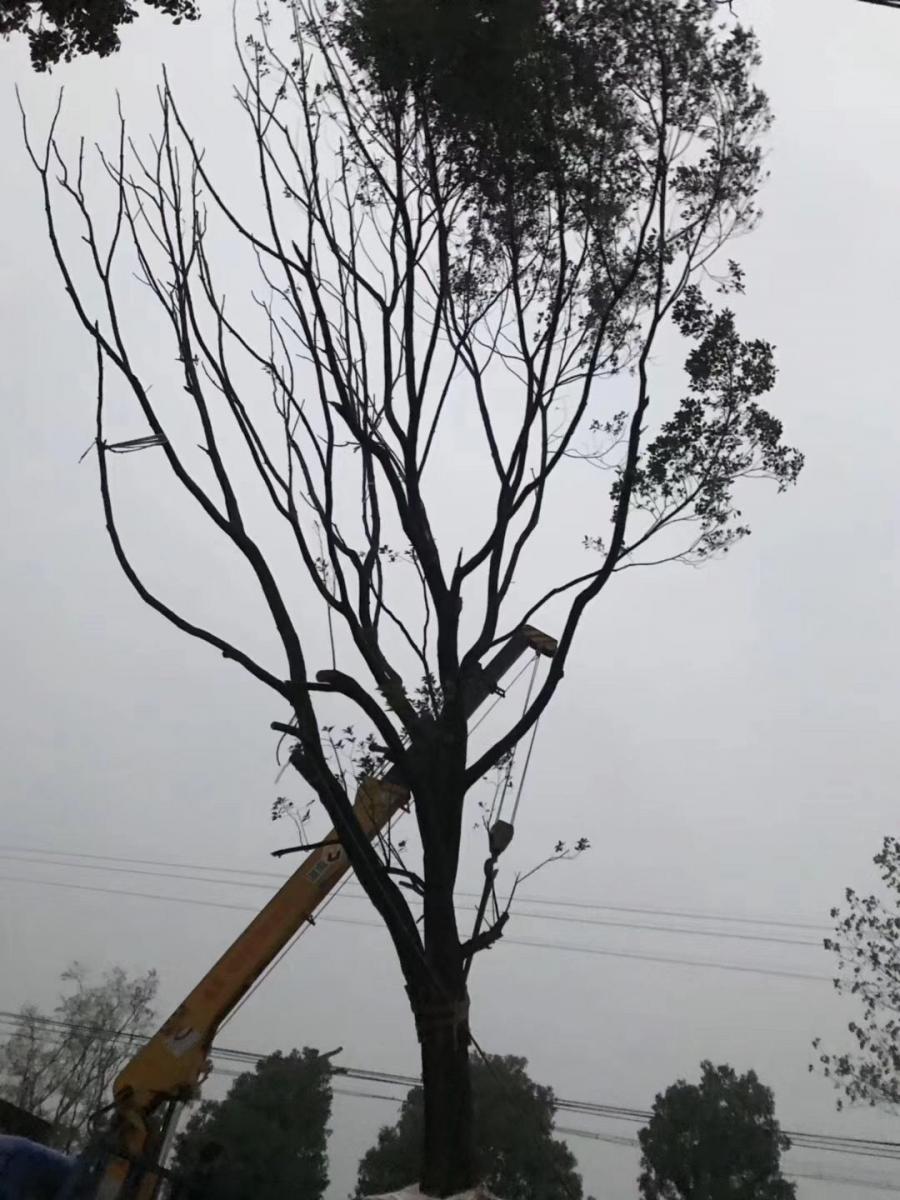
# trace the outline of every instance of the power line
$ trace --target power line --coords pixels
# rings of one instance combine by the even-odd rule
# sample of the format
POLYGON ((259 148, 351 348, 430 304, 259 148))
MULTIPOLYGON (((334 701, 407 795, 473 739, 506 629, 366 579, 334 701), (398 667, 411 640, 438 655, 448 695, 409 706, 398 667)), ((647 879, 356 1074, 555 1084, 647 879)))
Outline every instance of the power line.
MULTIPOLYGON (((792 1142, 792 1149, 815 1149, 853 1157, 863 1157, 891 1161, 900 1161, 900 1143, 889 1143, 837 1135, 808 1134, 789 1131, 784 1131, 792 1142)), ((613 1144, 638 1147, 638 1140, 633 1137, 554 1124, 554 1132, 566 1136, 574 1136, 613 1144)), ((608 1119, 633 1119, 620 1116, 620 1111, 629 1113, 635 1110, 617 1110, 615 1106, 595 1105, 582 1101, 569 1101, 555 1097, 554 1104, 557 1110, 582 1112, 608 1119)), ((351 1068, 335 1068, 335 1074, 365 1081, 374 1078, 395 1086, 417 1086, 421 1082, 416 1077, 358 1070, 351 1068)), ((388 1101, 399 1106, 405 1097, 381 1093, 366 1093, 350 1089, 333 1088, 338 1093, 388 1101)), ((872 1182, 861 1178, 833 1177, 825 1174, 805 1175, 801 1172, 789 1172, 792 1178, 829 1179, 838 1182, 866 1185, 872 1182)), ((900 1191, 900 1186, 878 1181, 874 1186, 900 1191)), ((223 1068, 216 1068, 223 1075, 238 1076, 240 1072, 223 1068)), ((652 1115, 649 1111, 642 1113, 642 1122, 646 1123, 652 1115)))
MULTIPOLYGON (((348 1089, 332 1086, 332 1093, 371 1100, 387 1101, 397 1105, 402 1104, 402 1097, 391 1096, 381 1093, 369 1093, 353 1089, 348 1089)), ((240 1072, 222 1071, 223 1074, 238 1076, 240 1072)))
POLYGON ((619 1135, 581 1129, 573 1127, 554 1125, 554 1131, 566 1136, 574 1136, 606 1143, 631 1147, 637 1147, 639 1144, 636 1138, 619 1135))
POLYGON ((283 882, 285 876, 279 872, 246 869, 229 866, 179 862, 163 860, 79 852, 61 851, 44 848, 12 846, 1 846, 3 855, 35 854, 48 855, 61 858, 80 858, 102 861, 166 867, 180 867, 191 870, 213 871, 269 878, 283 882))
MULTIPOLYGON (((787 1170, 785 1175, 792 1179, 831 1182, 846 1186, 896 1193, 900 1191, 900 1186, 890 1181, 834 1173, 824 1170, 813 1171, 787 1170)), ((554 1125, 554 1131, 565 1137, 576 1137, 613 1145, 634 1148, 640 1143, 632 1137, 568 1126, 554 1125)), ((843 1143, 867 1142, 863 1139, 834 1137, 834 1145, 823 1144, 830 1135, 802 1135, 790 1132, 795 1147, 800 1146, 799 1138, 805 1136, 821 1139, 813 1148, 833 1151, 847 1156, 860 1153, 843 1143)), ((384 1076, 385 1081, 406 1086, 418 1083, 416 1077, 358 1070, 351 1068, 339 1068, 334 1072, 352 1079, 367 1079, 384 1076)), ((404 1097, 332 1085, 333 1092, 345 1096, 390 1103, 396 1106, 402 1104, 404 1097)), ((584 1112, 593 1107, 603 1111, 597 1115, 605 1116, 616 1106, 592 1105, 583 1101, 567 1101, 556 1099, 556 1108, 571 1108, 584 1112)), ((247 1051, 223 1049, 212 1051, 215 1057, 235 1058, 239 1061, 249 1058, 253 1063, 266 1056, 247 1051)), ((875 1153, 864 1152, 863 1156, 894 1160, 892 1153, 875 1153)), ((242 1073, 219 1067, 220 1074, 235 1076, 242 1073)), ((872 1143, 896 1149, 900 1149, 900 1143, 872 1143)), ((54 1024, 64 1026, 71 1023, 46 1018, 54 1024)), ((0 1012, 0 1021, 17 1015, 0 1012)), ((623 1109, 622 1112, 633 1113, 640 1110, 623 1109)))
MULTIPOLYGON (((830 1182, 867 1189, 895 1192, 900 1192, 900 1187, 886 1180, 880 1181, 853 1176, 837 1175, 822 1171, 814 1173, 799 1171, 785 1171, 788 1178, 830 1182)), ((554 1125, 554 1131, 565 1137, 575 1137, 609 1144, 636 1148, 639 1144, 636 1138, 569 1126, 554 1125)), ((376 1093, 332 1085, 332 1091, 339 1095, 391 1103, 396 1106, 402 1105, 404 1097, 382 1093, 376 1093)), ((219 1066, 218 1073, 234 1077, 243 1073, 219 1066)), ((823 1146, 819 1149, 834 1149, 839 1153, 849 1153, 841 1148, 823 1146)), ((888 1155, 876 1156, 871 1154, 867 1157, 892 1157, 888 1155)), ((0 1014, 0 1021, 6 1018, 6 1014, 0 1014)), ((356 1073, 347 1072, 356 1078, 356 1073)))
MULTIPOLYGON (((692 962, 688 960, 662 959, 652 956, 610 951, 604 951, 598 948, 567 946, 551 943, 540 943, 533 939, 526 941, 518 939, 507 939, 512 944, 517 944, 537 946, 583 952, 590 952, 604 954, 608 956, 666 962, 680 962, 685 965, 701 967, 718 967, 726 969, 732 969, 756 971, 759 969, 741 967, 730 967, 725 964, 721 964, 701 962, 692 962)), ((134 895, 143 898, 185 903, 198 903, 205 906, 212 906, 210 902, 199 901, 195 899, 181 898, 148 893, 124 892, 120 889, 98 888, 75 884, 68 884, 58 881, 39 880, 20 877, 16 882, 36 883, 48 886, 67 887, 74 890, 134 895)), ((380 924, 376 922, 348 921, 337 918, 338 923, 357 924, 380 928, 380 924)), ((593 924, 622 925, 627 928, 629 923, 592 921, 584 920, 580 921, 576 918, 576 923, 593 924)), ((235 909, 243 909, 247 911, 256 911, 246 906, 220 903, 215 903, 215 907, 235 909)), ((819 1139, 814 1143, 815 1148, 835 1149, 819 1139)), ((778 975, 798 978, 802 977, 798 972, 786 972, 778 971, 778 975)), ((789 939, 766 939, 757 935, 750 935, 749 940, 769 940, 785 942, 789 939)), ((859 1153, 859 1151, 848 1150, 844 1144, 840 1148, 846 1153, 859 1153)), ((66 862, 62 864, 53 863, 49 865, 61 865, 72 866, 72 862, 66 862)), ((203 880, 203 882, 228 882, 233 883, 234 881, 203 880)), ((160 874, 155 872, 141 872, 135 874, 160 874)), ((174 878, 185 878, 183 871, 174 878)), ((260 887, 265 885, 243 884, 243 886, 253 886, 260 887)), ((698 931, 683 930, 678 932, 690 933, 698 931)), ((577 1110, 586 1111, 582 1104, 577 1110)), ((557 920, 566 920, 565 916, 561 918, 557 917, 557 920)), ((775 974, 775 972, 760 972, 759 973, 775 974)), ((119 869, 118 873, 129 873, 119 869)), ((867 1152, 867 1156, 873 1156, 871 1153, 867 1152)), ((10 858, 10 854, 2 857, 10 858)), ((30 861, 26 860, 17 859, 17 861, 30 861)), ((376 1097, 378 1098, 389 1099, 386 1097, 376 1097)), ((542 914, 535 914, 538 918, 542 914)), ((117 868, 105 868, 115 870, 117 868)), ((667 931, 664 927, 661 931, 667 931)), ((817 943, 805 943, 815 945, 817 943)), ((882 1153, 881 1158, 886 1156, 882 1153)))
MULTIPOLYGON (((816 1149, 900 1161, 900 1142, 833 1134, 826 1134, 784 1129, 795 1148, 816 1149)), ((604 1119, 645 1123, 650 1120, 652 1113, 646 1110, 597 1102, 553 1097, 556 1110, 575 1112, 604 1119)), ((421 1081, 416 1075, 361 1068, 334 1066, 333 1074, 359 1082, 408 1089, 420 1085, 421 1081)), ((108 1036, 120 1042, 143 1044, 150 1040, 146 1035, 128 1034, 53 1017, 34 1015, 29 1020, 55 1034, 70 1030, 108 1036)), ((263 1052, 214 1046, 211 1052, 212 1058, 251 1067, 268 1056, 263 1052)), ((19 1029, 23 1022, 22 1014, 0 1009, 0 1021, 19 1029)), ((403 1097, 387 1096, 382 1093, 378 1098, 401 1102, 403 1097)), ((219 1066, 221 1074, 232 1075, 237 1073, 219 1066)), ((592 1136, 587 1130, 584 1136, 592 1136)))
MULTIPOLYGON (((886 1180, 876 1180, 855 1176, 839 1175, 824 1171, 814 1172, 785 1169, 784 1173, 789 1179, 829 1182, 878 1191, 900 1193, 900 1185, 886 1180)), ((580 1137, 605 1143, 632 1148, 639 1148, 638 1139, 623 1136, 603 1133, 562 1126, 555 1126, 555 1131, 563 1135, 580 1137)))
MULTIPOLYGON (((900 1161, 900 1142, 895 1142, 855 1137, 848 1135, 810 1133, 804 1131, 783 1130, 796 1147, 833 1150, 848 1153, 900 1161)), ((645 1123, 649 1121, 652 1115, 650 1111, 580 1100, 573 1100, 555 1096, 554 1105, 559 1110, 574 1112, 607 1119, 645 1123)), ((417 1077, 369 1071, 361 1069, 337 1067, 334 1072, 364 1082, 378 1082, 390 1085, 410 1087, 419 1085, 420 1081, 417 1077)), ((215 1051, 230 1056, 235 1052, 215 1051)))
MULTIPOLYGON (((796 1144, 818 1142, 824 1148, 841 1147, 870 1154, 878 1151, 880 1156, 891 1158, 900 1155, 900 1142, 833 1134, 825 1134, 785 1129, 784 1133, 796 1144)), ((621 1106, 581 1100, 576 1100, 555 1096, 554 1103, 558 1109, 618 1120, 646 1123, 652 1116, 651 1111, 621 1106)), ((420 1085, 421 1081, 417 1076, 369 1069, 338 1066, 334 1068, 335 1073, 357 1081, 409 1088, 420 1085)), ((252 1065, 264 1056, 257 1052, 215 1047, 212 1054, 228 1061, 241 1062, 252 1065)))
MULTIPOLYGON (((700 960, 594 947, 538 939, 503 936, 502 944, 626 960, 733 972, 807 982, 832 983, 830 976, 777 968, 766 968, 748 965, 723 963, 711 960, 700 960)), ((100 894, 107 894, 242 912, 258 912, 256 908, 247 905, 154 893, 16 876, 0 875, 0 882, 21 883, 100 894)), ((381 922, 362 919, 336 916, 323 916, 323 922, 383 929, 381 922)))
MULTIPOLYGON (((822 940, 796 939, 756 934, 699 929, 631 922, 611 921, 604 919, 569 917, 520 911, 516 910, 514 914, 516 918, 529 918, 547 921, 607 928, 617 928, 638 931, 658 932, 724 940, 735 940, 823 949, 822 940)), ((467 907, 466 911, 476 911, 467 907)))
POLYGON ((784 1171, 788 1178, 799 1180, 822 1181, 872 1190, 896 1193, 900 1193, 900 1185, 886 1180, 881 1181, 821 1172, 817 1173, 794 1171, 784 1171))
MULTIPOLYGON (((867 1189, 900 1193, 900 1186, 889 1181, 868 1179, 856 1176, 837 1175, 829 1172, 788 1171, 784 1174, 792 1179, 830 1182, 867 1189)), ((632 1137, 568 1126, 554 1124, 553 1132, 564 1137, 574 1137, 635 1149, 639 1147, 638 1139, 632 1137)), ((332 1085, 332 1093, 345 1096, 385 1102, 398 1106, 403 1103, 403 1097, 388 1095, 384 1093, 373 1093, 332 1085)), ((220 1074, 236 1077, 241 1073, 220 1067, 220 1074)))
POLYGON ((501 942, 511 945, 546 949, 627 960, 727 971, 808 982, 832 983, 832 977, 796 971, 725 963, 709 960, 697 960, 671 956, 662 956, 626 951, 617 951, 594 947, 586 947, 567 943, 544 941, 528 938, 511 938, 504 936, 501 942))
MULTIPOLYGON (((664 916, 678 919, 708 921, 722 923, 797 929, 829 933, 833 931, 831 926, 799 919, 787 920, 783 918, 754 917, 728 913, 702 912, 691 910, 603 903, 599 901, 570 900, 519 894, 522 902, 543 906, 595 911, 606 911, 645 916, 664 916)), ((0 858, 12 857, 13 862, 22 854, 43 855, 66 859, 80 858, 95 861, 122 863, 249 876, 284 882, 285 876, 277 872, 216 865, 55 850, 44 848, 6 845, 0 847, 0 858)), ((459 890, 455 895, 468 899, 480 899, 480 892, 459 890)), ((78 863, 61 863, 57 865, 86 866, 78 863)), ((228 879, 210 882, 228 883, 228 879)))
MULTIPOLYGON (((190 881, 208 884, 259 890, 271 893, 272 888, 269 883, 231 879, 222 879, 186 873, 188 866, 183 870, 162 871, 158 870, 147 870, 133 866, 120 866, 57 861, 48 857, 40 857, 34 852, 28 858, 20 854, 0 852, 0 860, 20 863, 105 872, 138 876, 190 881)), ((275 872, 258 873, 282 884, 288 877, 275 872)), ((179 864, 158 862, 156 866, 178 867, 179 864)), ((191 864, 191 870, 205 869, 191 864)), ((118 861, 127 862, 131 860, 124 859, 118 861)), ((212 871, 220 868, 207 868, 212 871)))
MULTIPOLYGON (((727 940, 736 940, 822 949, 822 941, 729 931, 684 928, 677 926, 648 924, 639 922, 613 921, 600 918, 530 912, 516 909, 515 917, 550 922, 607 928, 618 928, 635 931, 646 931, 727 940)), ((47 858, 26 857, 0 852, 0 860, 56 867, 61 866, 112 873, 178 880, 233 887, 270 891, 267 884, 238 880, 223 880, 183 873, 106 865, 59 863, 47 858)), ((365 895, 347 894, 340 897, 346 900, 369 902, 365 895)), ((459 905, 459 911, 476 912, 477 906, 459 905)))
MULTIPOLYGON (((900 1192, 900 1186, 886 1180, 874 1180, 856 1176, 838 1175, 824 1171, 813 1172, 786 1170, 786 1176, 793 1179, 831 1182, 839 1184, 867 1189, 894 1192, 900 1192)), ((554 1124, 554 1132, 565 1137, 575 1137, 618 1146, 637 1148, 639 1144, 636 1138, 599 1131, 554 1124)), ((332 1085, 332 1093, 344 1096, 391 1103, 397 1108, 403 1103, 404 1097, 332 1085)), ((854 1155, 858 1152, 838 1146, 818 1146, 817 1149, 832 1150, 838 1153, 854 1155)), ((217 1073, 235 1078, 244 1073, 219 1066, 217 1073)), ((863 1157, 878 1157, 893 1160, 891 1155, 866 1153, 863 1157)), ((351 1077, 356 1077, 356 1072, 348 1071, 351 1077)), ((557 1100, 557 1107, 563 1106, 557 1100)))
MULTIPOLYGON (((877 1180, 854 1176, 839 1175, 824 1171, 814 1172, 786 1169, 784 1173, 790 1179, 829 1182, 879 1191, 884 1191, 896 1193, 900 1192, 900 1185, 887 1180, 877 1180)), ((635 1138, 556 1125, 554 1131, 563 1135, 579 1137, 606 1143, 633 1148, 639 1148, 639 1141, 635 1138)))

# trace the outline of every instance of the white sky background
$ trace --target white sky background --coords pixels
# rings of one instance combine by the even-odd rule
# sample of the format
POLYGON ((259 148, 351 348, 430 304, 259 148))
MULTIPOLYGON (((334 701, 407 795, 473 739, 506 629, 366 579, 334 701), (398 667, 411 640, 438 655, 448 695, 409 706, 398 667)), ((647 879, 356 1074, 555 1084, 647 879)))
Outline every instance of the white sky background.
MULTIPOLYGON (((896 832, 900 650, 895 624, 900 573, 896 338, 900 244, 895 218, 900 177, 900 14, 848 0, 736 0, 760 33, 765 60, 762 76, 776 114, 762 226, 734 250, 748 272, 742 331, 775 341, 781 375, 771 403, 809 459, 797 490, 778 499, 762 484, 744 496, 754 535, 727 560, 699 572, 677 567, 622 575, 590 613, 554 706, 542 724, 509 868, 531 866, 557 838, 590 837, 591 854, 536 877, 529 893, 580 901, 824 922, 848 883, 865 890, 876 881, 870 861, 884 834, 896 832)), ((37 847, 277 871, 267 853, 288 835, 267 819, 277 788, 269 721, 285 716, 260 686, 144 609, 118 571, 104 533, 93 461, 76 461, 93 436, 93 357, 71 314, 46 248, 36 180, 25 165, 11 83, 19 80, 26 106, 40 127, 65 82, 64 138, 110 136, 118 87, 135 134, 150 129, 160 61, 166 60, 183 109, 227 179, 240 185, 244 174, 230 86, 235 76, 229 16, 210 2, 201 23, 178 29, 143 15, 113 60, 86 60, 41 79, 29 71, 23 45, 0 47, 5 92, 0 114, 5 179, 0 255, 5 420, 0 455, 4 510, 0 847, 37 847)), ((898 1139, 896 1121, 870 1112, 836 1115, 831 1088, 807 1071, 813 1035, 840 1044, 848 1010, 825 984, 508 944, 481 958, 473 973, 473 1029, 488 1050, 527 1055, 534 1076, 564 1096, 645 1108, 677 1075, 696 1076, 702 1057, 755 1069, 773 1090, 785 1126, 898 1139)), ((258 906, 265 890, 0 861, 0 1009, 54 1001, 59 972, 75 956, 93 966, 158 967, 163 979, 160 1009, 171 1009, 246 920, 241 912, 39 886, 10 875, 258 906)), ((418 1069, 414 1031, 386 937, 376 928, 320 923, 222 1034, 222 1043, 255 1050, 343 1044, 346 1064, 408 1072, 418 1069)), ((227 555, 209 549, 205 526, 190 522, 137 455, 126 523, 154 580, 259 643, 254 605, 227 555)), ((829 975, 831 960, 819 949, 516 919, 511 938, 829 975)), ((347 1195, 359 1156, 393 1110, 372 1101, 337 1099, 332 1127, 332 1196, 347 1195)), ((634 1151, 573 1139, 588 1192, 600 1200, 625 1200, 636 1195, 634 1151)), ((800 1151, 791 1159, 840 1174, 899 1180, 887 1164, 800 1151)), ((557 527, 558 540, 580 540, 593 479, 573 467, 571 519, 557 527)), ((804 1183, 801 1200, 874 1194, 843 1185, 804 1183)), ((622 1134, 633 1128, 561 1114, 560 1123, 622 1134)), ((339 899, 329 915, 370 919, 363 902, 339 899)), ((658 392, 678 395, 679 372, 661 363, 658 392)), ((470 837, 468 886, 480 876, 481 842, 470 837)), ((167 351, 158 332, 148 326, 145 347, 167 351)))

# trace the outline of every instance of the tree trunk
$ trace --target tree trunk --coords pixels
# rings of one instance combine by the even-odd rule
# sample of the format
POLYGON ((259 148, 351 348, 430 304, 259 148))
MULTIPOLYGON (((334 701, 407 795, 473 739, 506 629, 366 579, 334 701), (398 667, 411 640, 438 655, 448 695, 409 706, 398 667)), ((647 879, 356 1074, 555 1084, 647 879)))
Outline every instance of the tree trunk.
POLYGON ((424 1096, 424 1139, 421 1190, 430 1196, 444 1197, 467 1190, 477 1183, 473 1137, 474 1131, 469 1059, 468 999, 464 982, 460 981, 457 1001, 448 1000, 446 993, 427 995, 414 1005, 421 1047, 422 1073, 424 1096))
POLYGON ((421 1050, 424 1103, 424 1140, 420 1187, 428 1196, 445 1197, 469 1190, 478 1182, 474 1148, 474 1127, 469 1058, 469 998, 454 901, 464 794, 465 714, 459 705, 455 721, 444 712, 445 725, 442 736, 426 747, 430 773, 413 788, 423 847, 423 924, 424 958, 409 991, 421 1050))

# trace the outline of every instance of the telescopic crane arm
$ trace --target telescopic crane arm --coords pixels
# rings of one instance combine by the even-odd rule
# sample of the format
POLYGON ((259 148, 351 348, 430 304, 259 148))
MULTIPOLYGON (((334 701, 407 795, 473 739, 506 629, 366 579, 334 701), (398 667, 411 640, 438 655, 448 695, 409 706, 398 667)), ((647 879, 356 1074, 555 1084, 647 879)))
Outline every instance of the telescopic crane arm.
MULTIPOLYGON (((351 867, 334 829, 318 847, 312 851, 155 1034, 125 1066, 114 1083, 113 1154, 99 1182, 96 1200, 149 1200, 154 1194, 159 1180, 151 1165, 157 1160, 164 1132, 159 1113, 172 1103, 193 1098, 206 1075, 212 1042, 222 1022, 304 923, 312 921, 316 911, 351 867)), ((466 717, 470 717, 491 694, 497 691, 504 675, 528 649, 550 657, 556 650, 555 640, 525 625, 508 640, 472 681, 465 697, 466 717)), ((373 840, 410 798, 395 767, 381 777, 367 779, 359 786, 354 804, 355 817, 368 839, 373 840)))

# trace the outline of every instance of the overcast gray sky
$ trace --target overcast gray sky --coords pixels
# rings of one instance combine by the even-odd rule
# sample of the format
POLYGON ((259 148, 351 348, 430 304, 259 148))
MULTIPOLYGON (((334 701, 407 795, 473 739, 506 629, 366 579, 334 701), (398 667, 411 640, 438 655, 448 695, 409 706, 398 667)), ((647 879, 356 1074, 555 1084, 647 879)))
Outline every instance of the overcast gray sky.
MULTIPOLYGON (((900 564, 900 420, 896 351, 900 246, 896 217, 900 187, 900 14, 847 0, 735 0, 760 33, 775 122, 762 226, 736 248, 749 280, 741 327, 776 343, 780 373, 772 404, 809 460, 798 489, 778 499, 760 486, 745 496, 754 535, 725 561, 700 571, 676 567, 624 574, 591 612, 555 704, 541 728, 509 867, 531 865, 557 837, 589 836, 591 853, 535 878, 529 893, 592 903, 824 923, 846 885, 870 888, 881 837, 897 831, 896 781, 900 764, 900 640, 895 632, 900 564)), ((12 82, 40 128, 65 82, 64 137, 108 138, 119 88, 134 131, 150 130, 160 62, 166 61, 183 108, 225 172, 237 180, 229 15, 209 2, 202 22, 179 29, 142 16, 113 60, 79 62, 43 79, 30 74, 22 44, 1 47, 0 141, 6 166, 0 256, 5 420, 0 455, 4 510, 0 855, 22 847, 277 871, 267 853, 285 836, 267 820, 277 789, 269 721, 284 716, 260 687, 206 648, 188 641, 143 607, 116 568, 102 527, 94 461, 77 462, 93 435, 93 357, 68 307, 46 247, 36 181, 24 163, 12 82)), ((519 918, 509 936, 553 946, 501 944, 473 972, 473 1029, 486 1049, 527 1055, 534 1076, 564 1096, 645 1108, 677 1075, 695 1077, 702 1057, 755 1069, 775 1091, 779 1116, 787 1127, 897 1138, 895 1120, 863 1111, 837 1115, 829 1085, 806 1071, 815 1034, 838 1043, 851 1012, 824 982, 604 956, 607 951, 828 976, 831 961, 820 948, 519 918)), ((250 906, 262 904, 266 887, 209 884, 0 859, 0 1008, 53 1003, 58 975, 69 960, 161 971, 161 1010, 173 1007, 246 920, 242 911, 48 886, 51 881, 250 906)), ((301 943, 222 1035, 223 1044, 262 1051, 302 1044, 343 1047, 345 1063, 412 1073, 418 1065, 414 1032, 386 937, 374 926, 322 922, 301 943)), ((155 581, 254 641, 256 616, 227 557, 209 549, 203 525, 184 521, 150 469, 129 487, 130 528, 155 581)), ((370 1100, 338 1098, 333 1119, 332 1196, 347 1195, 359 1156, 394 1110, 370 1100)), ((636 1151, 572 1138, 589 1193, 602 1200, 635 1196, 636 1151)), ((900 1182, 885 1164, 796 1151, 794 1168, 900 1182)), ((801 1199, 867 1196, 858 1186, 803 1181, 801 1199)), ((341 897, 329 915, 369 920, 362 901, 341 897)), ((583 533, 577 480, 563 536, 583 533)), ((477 882, 483 845, 469 836, 466 882, 477 882)), ((562 1123, 620 1135, 632 1128, 564 1116, 562 1123)), ((550 909, 550 914, 626 920, 607 910, 550 909)), ((761 928, 753 932, 817 941, 818 933, 761 928)), ((162 345, 159 332, 147 327, 146 350, 162 345)), ((220 1095, 229 1080, 212 1078, 207 1094, 220 1095)))

